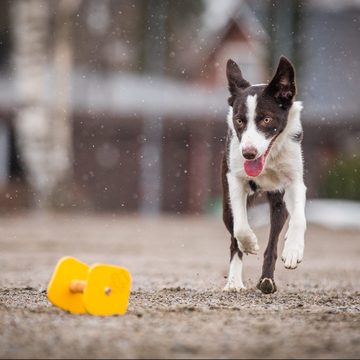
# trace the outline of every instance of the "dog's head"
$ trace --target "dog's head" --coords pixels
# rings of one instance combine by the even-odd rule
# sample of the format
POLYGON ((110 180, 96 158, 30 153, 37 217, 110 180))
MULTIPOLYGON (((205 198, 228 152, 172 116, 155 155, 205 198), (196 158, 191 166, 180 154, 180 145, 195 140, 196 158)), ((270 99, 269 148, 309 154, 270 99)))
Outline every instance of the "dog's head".
POLYGON ((227 74, 230 96, 228 100, 229 104, 233 109, 232 127, 240 141, 240 150, 244 158, 244 169, 248 176, 256 177, 262 172, 267 157, 273 143, 286 126, 289 110, 293 102, 296 91, 294 68, 288 59, 281 57, 278 66, 277 70, 272 80, 266 85, 251 85, 248 81, 243 78, 241 71, 237 64, 232 60, 228 60, 227 65, 227 74))

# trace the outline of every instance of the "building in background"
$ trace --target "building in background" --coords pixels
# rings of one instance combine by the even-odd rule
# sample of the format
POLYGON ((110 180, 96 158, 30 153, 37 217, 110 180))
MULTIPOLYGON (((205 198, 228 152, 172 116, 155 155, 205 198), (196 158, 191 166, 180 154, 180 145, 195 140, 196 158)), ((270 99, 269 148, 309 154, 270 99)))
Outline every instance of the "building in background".
MULTIPOLYGON (((71 180, 54 187, 51 196, 51 204, 64 208, 119 212, 159 211, 177 213, 204 213, 218 210, 221 194, 219 174, 226 130, 227 88, 224 65, 230 56, 241 65, 244 75, 253 83, 269 81, 277 54, 282 52, 296 63, 299 91, 298 98, 304 101, 303 123, 305 128, 304 147, 308 193, 310 197, 338 195, 332 190, 334 182, 339 189, 350 188, 347 192, 338 192, 340 196, 360 199, 355 191, 360 152, 359 88, 360 68, 360 48, 355 41, 360 33, 360 6, 358 1, 343 1, 341 7, 338 3, 318 1, 293 1, 291 7, 281 7, 281 1, 264 2, 260 1, 159 1, 150 11, 143 1, 83 0, 68 14, 72 27, 67 29, 72 53, 71 67, 68 71, 70 92, 68 108, 71 130, 71 180), (351 161, 350 175, 334 174, 339 157, 342 162, 351 161), (282 10, 295 14, 291 23, 279 22, 282 10)), ((0 207, 7 210, 32 206, 39 193, 28 175, 27 160, 19 146, 19 133, 15 131, 15 121, 21 108, 16 90, 13 56, 15 49, 10 7, 23 0, 0 3, 0 36, 2 49, 0 63, 0 207)), ((48 31, 46 39, 46 59, 42 74, 45 78, 47 108, 52 115, 57 108, 52 91, 56 78, 55 44, 60 42, 56 8, 52 2, 48 8, 48 31)), ((52 159, 57 159, 48 151, 49 168, 40 167, 40 180, 53 172, 52 159)), ((42 1, 32 0, 25 3, 37 7, 42 1)), ((54 136, 54 129, 50 127, 44 137, 54 136)))

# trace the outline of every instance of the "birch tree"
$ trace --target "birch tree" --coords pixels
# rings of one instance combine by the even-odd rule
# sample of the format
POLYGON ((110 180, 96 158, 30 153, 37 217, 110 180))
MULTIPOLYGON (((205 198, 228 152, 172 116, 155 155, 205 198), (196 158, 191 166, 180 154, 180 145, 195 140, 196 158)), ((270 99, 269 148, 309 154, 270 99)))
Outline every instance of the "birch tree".
POLYGON ((18 99, 18 104, 15 125, 17 140, 29 184, 33 191, 35 203, 39 208, 46 208, 50 206, 53 193, 57 186, 70 177, 72 165, 72 129, 69 121, 70 105, 69 99, 72 56, 70 19, 71 15, 78 5, 80 1, 61 0, 54 3, 46 0, 17 0, 12 3, 12 23, 14 43, 14 73, 18 99), (55 29, 53 47, 50 41, 50 6, 55 6, 55 29))

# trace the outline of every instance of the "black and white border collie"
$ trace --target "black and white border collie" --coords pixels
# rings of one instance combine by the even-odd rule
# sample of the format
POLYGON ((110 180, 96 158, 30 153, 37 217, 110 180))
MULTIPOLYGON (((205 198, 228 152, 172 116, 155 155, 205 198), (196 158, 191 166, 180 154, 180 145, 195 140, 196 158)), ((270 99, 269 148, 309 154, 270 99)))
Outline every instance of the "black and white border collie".
POLYGON ((231 254, 228 280, 224 290, 229 291, 238 291, 244 288, 242 277, 242 264, 243 254, 257 254, 259 248, 256 236, 249 225, 247 215, 248 198, 258 192, 266 192, 270 205, 271 226, 269 240, 265 253, 261 278, 257 286, 263 293, 272 293, 277 290, 274 279, 274 272, 277 255, 277 246, 280 233, 289 215, 289 222, 282 254, 282 259, 287 269, 295 269, 303 257, 306 223, 304 211, 306 196, 306 188, 303 181, 303 162, 301 145, 302 129, 300 118, 303 103, 293 100, 296 92, 294 67, 285 57, 281 57, 276 73, 269 84, 252 85, 244 79, 238 65, 230 59, 227 63, 227 76, 230 94, 229 100, 228 131, 225 153, 222 164, 223 202, 223 220, 231 236, 231 254))

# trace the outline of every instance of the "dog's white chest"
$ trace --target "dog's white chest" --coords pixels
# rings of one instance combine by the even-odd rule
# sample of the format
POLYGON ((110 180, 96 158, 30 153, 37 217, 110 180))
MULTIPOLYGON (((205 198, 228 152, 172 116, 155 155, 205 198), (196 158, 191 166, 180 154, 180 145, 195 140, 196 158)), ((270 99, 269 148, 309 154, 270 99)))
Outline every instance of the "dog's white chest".
POLYGON ((286 157, 281 154, 291 153, 291 151, 286 151, 274 158, 269 158, 263 171, 258 177, 248 177, 244 170, 244 160, 241 154, 238 140, 235 136, 231 139, 229 153, 229 169, 232 174, 246 182, 251 180, 255 182, 261 191, 282 191, 292 180, 292 173, 295 169, 292 169, 291 162, 286 161, 286 157))
POLYGON ((291 181, 291 176, 287 169, 281 169, 272 167, 269 163, 267 167, 262 174, 255 178, 251 178, 257 185, 262 191, 274 191, 278 190, 282 191, 291 181))

